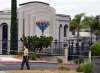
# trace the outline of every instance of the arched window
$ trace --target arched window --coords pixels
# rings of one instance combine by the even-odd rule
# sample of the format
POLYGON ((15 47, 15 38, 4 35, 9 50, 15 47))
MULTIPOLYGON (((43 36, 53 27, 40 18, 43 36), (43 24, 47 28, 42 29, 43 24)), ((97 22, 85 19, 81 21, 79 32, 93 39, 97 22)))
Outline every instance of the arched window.
POLYGON ((59 49, 61 48, 60 44, 61 45, 60 43, 61 37, 61 32, 62 24, 60 24, 59 27, 59 49))
POLYGON ((64 37, 67 37, 67 33, 68 25, 66 23, 64 26, 64 37))
POLYGON ((60 39, 61 31, 62 25, 61 23, 59 26, 59 41, 60 39))
POLYGON ((2 28, 2 54, 7 54, 8 42, 8 27, 7 23, 3 23, 1 24, 2 28))

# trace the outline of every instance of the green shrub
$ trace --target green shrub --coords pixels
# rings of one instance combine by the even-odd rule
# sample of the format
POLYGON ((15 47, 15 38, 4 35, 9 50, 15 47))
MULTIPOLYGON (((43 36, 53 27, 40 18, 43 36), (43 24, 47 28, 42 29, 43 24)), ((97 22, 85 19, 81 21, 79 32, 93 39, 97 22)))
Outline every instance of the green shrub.
POLYGON ((74 62, 76 64, 80 64, 84 62, 82 58, 80 59, 75 59, 74 62))
POLYGON ((100 56, 100 41, 95 41, 97 42, 94 42, 90 48, 91 48, 92 57, 93 56, 100 56))
POLYGON ((84 67, 84 73, 91 73, 92 71, 92 65, 90 64, 85 64, 84 67))
POLYGON ((76 69, 77 72, 83 72, 83 65, 79 65, 76 69))
POLYGON ((78 72, 91 73, 92 71, 92 65, 90 64, 82 64, 84 65, 80 65, 76 70, 78 72))
POLYGON ((29 55, 32 60, 36 60, 37 58, 37 56, 35 52, 33 53, 32 53, 29 55))
POLYGON ((75 59, 74 62, 75 64, 79 64, 79 59, 75 59))

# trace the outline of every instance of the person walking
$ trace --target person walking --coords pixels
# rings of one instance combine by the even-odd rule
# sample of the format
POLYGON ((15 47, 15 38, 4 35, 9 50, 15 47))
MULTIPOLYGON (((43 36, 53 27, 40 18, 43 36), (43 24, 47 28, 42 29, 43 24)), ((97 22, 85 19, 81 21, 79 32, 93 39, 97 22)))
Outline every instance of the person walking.
POLYGON ((29 52, 27 48, 25 47, 27 46, 24 46, 23 51, 23 59, 21 65, 21 70, 23 70, 24 65, 26 62, 27 69, 30 70, 29 61, 29 57, 28 56, 29 52))

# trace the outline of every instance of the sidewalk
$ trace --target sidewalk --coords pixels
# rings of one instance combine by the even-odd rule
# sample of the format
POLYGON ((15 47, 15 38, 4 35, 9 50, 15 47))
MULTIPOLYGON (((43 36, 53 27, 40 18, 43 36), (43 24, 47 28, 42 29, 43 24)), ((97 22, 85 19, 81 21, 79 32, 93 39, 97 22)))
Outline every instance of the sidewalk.
POLYGON ((4 71, 0 71, 0 73, 7 73, 4 71))
MULTIPOLYGON (((21 63, 22 62, 22 58, 18 58, 11 56, 0 56, 0 63, 21 63)), ((58 63, 55 61, 48 60, 50 61, 48 61, 44 59, 39 59, 35 60, 29 60, 29 62, 34 63, 58 63)))
MULTIPOLYGON (((0 63, 11 63, 12 64, 12 63, 21 63, 22 62, 22 58, 16 58, 16 57, 12 57, 12 56, 0 56, 0 63)), ((57 61, 56 60, 51 60, 50 58, 49 60, 43 59, 43 58, 42 59, 37 59, 37 60, 29 60, 30 63, 50 63, 50 64, 57 64, 57 61)), ((65 63, 65 65, 72 65, 72 64, 69 63, 65 63)), ((74 65, 74 64, 73 65, 74 65)))
MULTIPOLYGON (((12 63, 10 64, 17 63, 21 63, 22 62, 22 58, 18 58, 10 57, 0 57, 0 63, 6 63, 4 64, 9 63, 9 64, 12 63)), ((30 63, 44 63, 57 64, 57 61, 53 60, 48 60, 42 59, 38 59, 36 60, 29 60, 30 63)))
MULTIPOLYGON (((11 56, 4 57, 0 56, 0 64, 4 64, 2 63, 7 64, 21 63, 22 61, 22 59, 21 58, 9 57, 11 56)), ((30 60, 29 62, 36 63, 44 63, 57 64, 57 62, 53 61, 47 61, 43 59, 39 59, 35 61, 30 60)), ((15 71, 17 70, 12 71, 14 70, 10 71, 0 71, 0 73, 11 73, 9 72, 14 73, 19 73, 15 71)), ((29 72, 23 72, 19 70, 20 72, 21 73, 34 73, 34 70, 32 70, 29 72)), ((64 65, 74 66, 74 64, 66 64, 64 65)), ((43 73, 42 71, 40 72, 37 73, 43 73)), ((52 71, 50 72, 49 73, 54 73, 52 71)), ((49 72, 43 72, 46 73, 47 73, 49 72)), ((39 69, 38 71, 40 71, 39 69)), ((23 71, 24 71, 24 70, 23 69, 23 71)), ((70 72, 69 71, 69 73, 70 73, 70 72)), ((75 73, 76 73, 76 72, 75 71, 75 73)))
MULTIPOLYGON (((7 57, 9 56, 5 57, 0 56, 0 63, 21 63, 22 61, 22 59, 20 58, 18 58, 10 57, 11 56, 7 57)), ((38 60, 32 61, 34 60, 29 60, 29 62, 34 62, 45 63, 49 61, 42 60, 38 60)))

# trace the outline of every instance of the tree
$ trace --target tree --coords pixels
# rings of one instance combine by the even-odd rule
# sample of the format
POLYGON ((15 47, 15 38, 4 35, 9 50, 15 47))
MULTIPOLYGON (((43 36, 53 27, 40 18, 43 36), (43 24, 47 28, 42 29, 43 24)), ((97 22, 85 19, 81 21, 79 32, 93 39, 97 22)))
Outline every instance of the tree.
POLYGON ((94 30, 96 30, 95 33, 96 37, 97 36, 96 40, 100 40, 100 15, 98 15, 94 18, 94 22, 95 26, 94 30))
POLYGON ((83 18, 85 14, 83 13, 82 13, 75 15, 75 16, 70 22, 70 30, 75 31, 77 31, 77 36, 79 36, 79 34, 78 34, 81 27, 80 27, 82 22, 82 18, 83 18))
POLYGON ((95 26, 94 21, 94 17, 90 16, 92 17, 86 16, 85 16, 82 22, 84 28, 90 28, 91 40, 90 44, 91 43, 92 45, 92 34, 94 30, 95 26))
POLYGON ((9 53, 13 54, 17 54, 18 46, 18 30, 17 17, 17 0, 11 0, 11 25, 10 34, 11 32, 10 41, 10 46, 11 52, 9 53))
POLYGON ((95 16, 94 20, 95 28, 94 29, 100 30, 100 15, 96 15, 98 16, 95 16))
POLYGON ((40 41, 39 45, 40 51, 44 48, 46 48, 50 45, 53 40, 53 38, 51 36, 49 37, 44 36, 40 36, 39 42, 40 41))
POLYGON ((92 35, 93 33, 97 35, 98 38, 100 35, 100 17, 98 16, 94 17, 90 16, 85 16, 82 22, 83 26, 83 28, 90 28, 91 38, 91 45, 92 43, 92 35))
POLYGON ((93 43, 90 48, 91 48, 92 57, 93 56, 100 56, 100 41, 97 41, 93 43))
MULTIPOLYGON (((71 20, 70 24, 70 28, 72 31, 76 31, 77 33, 77 42, 76 46, 79 50, 79 32, 81 27, 82 19, 83 18, 85 14, 83 13, 79 14, 78 14, 71 20)), ((80 55, 81 57, 81 48, 79 53, 80 55)))
POLYGON ((35 36, 29 36, 25 37, 25 36, 21 38, 21 40, 26 47, 29 48, 29 51, 32 51, 32 48, 38 48, 38 43, 39 45, 38 41, 39 43, 39 37, 35 36))
POLYGON ((49 37, 43 36, 38 37, 36 36, 26 36, 28 37, 21 38, 21 40, 24 44, 25 45, 29 48, 30 51, 35 51, 36 49, 39 50, 40 53, 43 48, 46 48, 52 43, 53 39, 50 35, 49 37))

